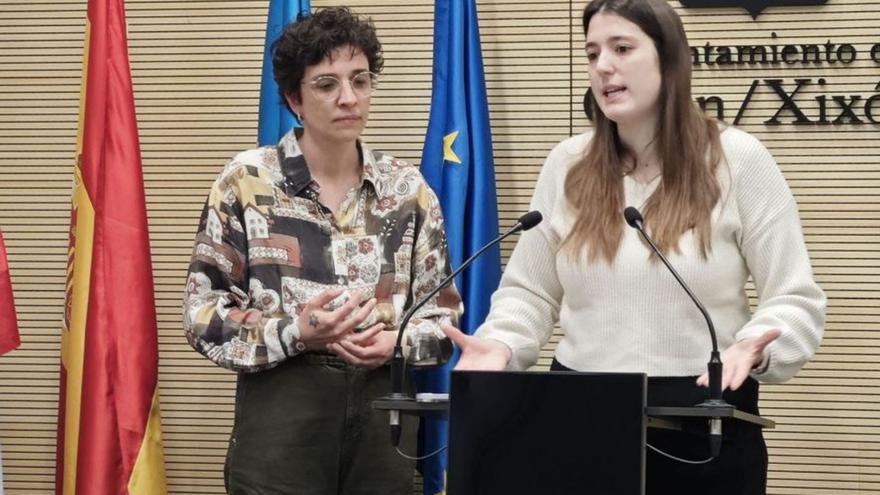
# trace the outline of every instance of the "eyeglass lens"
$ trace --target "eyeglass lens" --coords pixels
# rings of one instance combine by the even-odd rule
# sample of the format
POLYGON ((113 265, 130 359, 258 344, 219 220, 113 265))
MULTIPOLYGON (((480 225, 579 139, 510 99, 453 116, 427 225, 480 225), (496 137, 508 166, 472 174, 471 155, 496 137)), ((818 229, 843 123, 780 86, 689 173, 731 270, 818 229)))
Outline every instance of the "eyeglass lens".
MULTIPOLYGON (((339 97, 342 87, 341 81, 335 77, 331 76, 321 76, 312 81, 310 85, 317 96, 326 99, 335 99, 339 97)), ((355 75, 348 81, 353 92, 361 97, 369 96, 372 92, 374 84, 374 75, 370 72, 365 71, 355 75)))

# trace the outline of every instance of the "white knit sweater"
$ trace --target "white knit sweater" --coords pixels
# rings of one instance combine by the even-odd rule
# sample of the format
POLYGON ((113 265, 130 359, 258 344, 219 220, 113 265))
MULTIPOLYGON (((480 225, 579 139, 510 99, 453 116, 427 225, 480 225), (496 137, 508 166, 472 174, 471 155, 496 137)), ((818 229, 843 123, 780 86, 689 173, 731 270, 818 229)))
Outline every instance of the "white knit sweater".
MULTIPOLYGON (((542 169, 531 205, 544 214, 544 223, 522 235, 505 270, 499 290, 493 295, 490 314, 475 334, 506 343, 514 352, 508 369, 524 369, 536 363, 540 348, 548 341, 558 320, 564 333, 555 356, 565 366, 582 371, 643 372, 651 376, 694 376, 705 372, 711 344, 704 318, 662 263, 649 261, 650 249, 640 241, 637 231, 627 227, 614 263, 573 261, 565 254, 556 254, 575 218, 563 194, 566 170, 581 157, 592 134, 587 133, 564 140, 551 151, 542 169)), ((681 254, 664 253, 705 306, 714 322, 721 351, 742 339, 759 335, 770 328, 780 328, 783 334, 764 351, 769 367, 755 378, 767 382, 780 382, 791 378, 813 356, 820 343, 824 326, 825 295, 814 281, 794 199, 773 157, 755 137, 734 128, 727 128, 720 135, 726 161, 717 169, 723 195, 712 213, 711 254, 703 260, 693 235, 687 232, 680 241, 681 254), (750 273, 757 289, 760 304, 752 315, 744 288, 750 273)), ((626 205, 641 208, 659 184, 660 178, 643 185, 626 176, 624 182, 626 205)))

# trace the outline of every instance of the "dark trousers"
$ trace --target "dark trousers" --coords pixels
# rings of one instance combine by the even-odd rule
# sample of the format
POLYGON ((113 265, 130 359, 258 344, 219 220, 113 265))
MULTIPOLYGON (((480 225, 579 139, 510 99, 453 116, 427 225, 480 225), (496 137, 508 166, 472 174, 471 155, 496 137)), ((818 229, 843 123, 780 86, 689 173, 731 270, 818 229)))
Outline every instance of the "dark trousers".
MULTIPOLYGON (((693 465, 675 461, 648 449, 646 455, 646 495, 766 495, 768 458, 766 445, 760 428, 735 421, 725 420, 723 424, 723 439, 720 457, 706 464, 693 465)), ((691 460, 701 460, 709 457, 709 444, 706 420, 685 422, 682 431, 648 428, 647 444, 680 458, 691 460)), ((708 389, 695 385, 696 377, 648 377, 648 406, 693 406, 705 400, 708 389)), ((736 391, 725 390, 723 399, 747 412, 758 414, 758 383, 750 378, 736 391)), ((559 371, 573 371, 554 360, 550 370, 559 371)))
MULTIPOLYGON (((414 463, 400 456, 391 445, 387 412, 374 411, 370 405, 373 400, 389 392, 389 366, 368 370, 348 365, 332 355, 306 354, 295 357, 271 370, 239 375, 234 428, 227 453, 226 474, 227 492, 231 494, 354 495, 381 494, 412 495, 414 463)), ((401 415, 403 429, 401 451, 410 454, 415 452, 417 420, 401 415)))

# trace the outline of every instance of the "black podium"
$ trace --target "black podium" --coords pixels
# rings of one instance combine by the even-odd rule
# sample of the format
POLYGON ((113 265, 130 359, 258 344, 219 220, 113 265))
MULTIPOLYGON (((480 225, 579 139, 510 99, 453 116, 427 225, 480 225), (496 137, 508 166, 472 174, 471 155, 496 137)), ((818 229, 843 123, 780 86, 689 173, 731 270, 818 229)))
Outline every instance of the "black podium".
POLYGON ((457 372, 452 374, 449 432, 448 492, 452 495, 484 495, 526 493, 543 494, 588 494, 641 495, 643 491, 646 425, 644 410, 646 403, 646 377, 642 374, 615 374, 500 372, 457 372))
POLYGON ((644 495, 646 428, 653 427, 677 429, 682 421, 719 416, 726 421, 742 421, 766 428, 775 426, 772 421, 730 407, 647 407, 647 377, 640 373, 509 372, 455 371, 451 374, 450 402, 423 402, 385 399, 374 402, 373 408, 423 416, 449 416, 449 457, 447 475, 447 494, 452 495, 581 494, 600 495, 644 495))

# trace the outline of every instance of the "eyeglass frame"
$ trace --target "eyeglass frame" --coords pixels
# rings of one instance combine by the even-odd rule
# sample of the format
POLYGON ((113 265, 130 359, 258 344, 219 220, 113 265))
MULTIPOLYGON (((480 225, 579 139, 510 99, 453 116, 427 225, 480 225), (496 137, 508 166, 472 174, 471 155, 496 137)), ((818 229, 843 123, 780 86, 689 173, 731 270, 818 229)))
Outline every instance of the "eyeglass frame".
MULTIPOLYGON (((318 76, 309 81, 301 81, 301 85, 307 85, 314 96, 319 99, 326 101, 335 101, 342 95, 342 80, 335 76, 327 74, 318 76), (317 84, 323 80, 333 80, 337 85, 332 93, 323 93, 317 88, 317 84)), ((348 83, 349 87, 354 95, 358 98, 363 99, 372 96, 378 84, 378 75, 368 70, 358 72, 349 78, 344 78, 348 83), (355 88, 354 80, 364 75, 368 75, 368 80, 370 84, 366 94, 362 94, 360 90, 355 88)))

